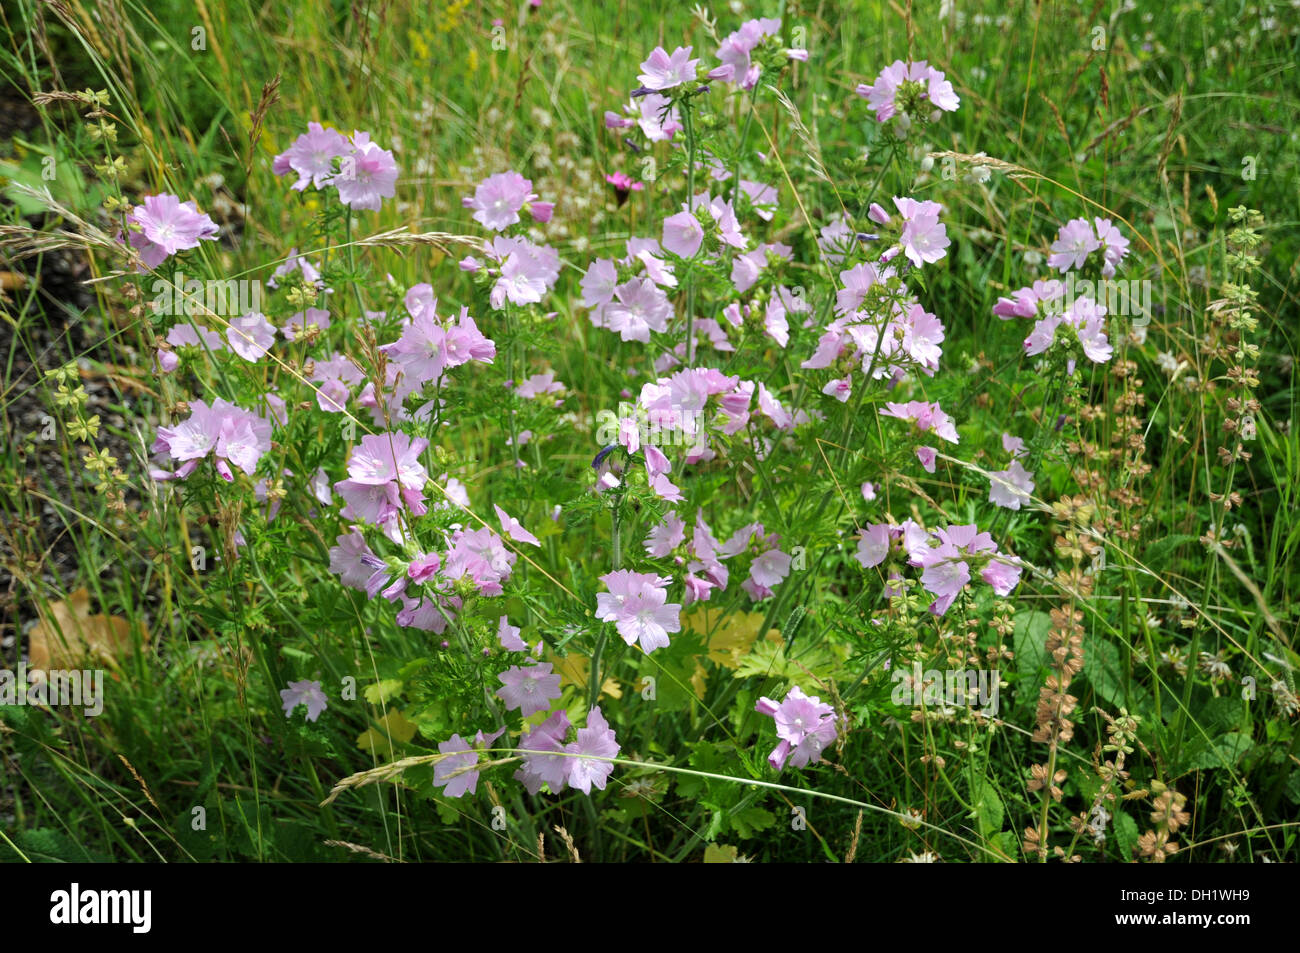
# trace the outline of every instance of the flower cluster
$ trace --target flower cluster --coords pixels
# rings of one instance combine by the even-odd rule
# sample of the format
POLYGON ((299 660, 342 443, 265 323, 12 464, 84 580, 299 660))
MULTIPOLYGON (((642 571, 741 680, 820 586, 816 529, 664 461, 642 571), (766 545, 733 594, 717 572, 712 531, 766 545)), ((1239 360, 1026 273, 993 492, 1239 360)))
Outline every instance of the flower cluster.
POLYGON ((271 422, 218 397, 210 406, 201 400, 192 401, 190 417, 173 427, 160 427, 151 451, 156 454, 166 454, 170 459, 181 463, 180 467, 171 472, 156 468, 150 471, 153 478, 160 481, 185 479, 195 471, 202 459, 213 454, 217 474, 228 483, 234 479, 231 464, 251 476, 263 454, 271 449, 271 422))
POLYGON ((989 533, 979 531, 976 525, 950 525, 928 533, 916 522, 910 519, 900 524, 869 524, 859 532, 856 559, 865 569, 885 565, 888 572, 887 595, 898 595, 903 590, 896 584, 903 578, 900 571, 903 564, 922 570, 920 581, 923 588, 935 597, 928 610, 936 616, 944 614, 972 577, 972 568, 1000 596, 1007 596, 1018 584, 1023 567, 1019 559, 1001 553, 989 533))
POLYGON ((856 89, 857 95, 866 98, 879 123, 893 122, 896 133, 903 138, 914 122, 933 121, 942 112, 952 112, 958 109, 960 100, 944 73, 929 65, 926 61, 910 62, 897 60, 882 70, 872 84, 860 84, 856 89))
POLYGON ((298 178, 291 188, 303 192, 309 185, 319 190, 331 185, 335 188, 342 203, 356 209, 379 211, 382 199, 395 197, 399 169, 392 153, 372 141, 368 133, 357 131, 349 138, 316 122, 309 122, 307 133, 300 135, 288 149, 274 158, 272 169, 276 175, 297 174, 298 178))
POLYGON ((177 196, 166 193, 147 197, 126 216, 127 241, 139 253, 146 269, 156 269, 163 261, 181 251, 196 248, 201 240, 215 240, 219 228, 208 215, 199 212, 194 201, 181 202, 177 196))
POLYGON ((796 685, 791 688, 784 700, 779 704, 767 697, 760 698, 755 707, 755 711, 774 718, 779 743, 769 756, 768 761, 775 770, 782 771, 788 762, 792 767, 801 767, 820 761, 823 751, 834 742, 838 734, 837 725, 838 719, 832 706, 822 702, 818 696, 808 696, 796 685))

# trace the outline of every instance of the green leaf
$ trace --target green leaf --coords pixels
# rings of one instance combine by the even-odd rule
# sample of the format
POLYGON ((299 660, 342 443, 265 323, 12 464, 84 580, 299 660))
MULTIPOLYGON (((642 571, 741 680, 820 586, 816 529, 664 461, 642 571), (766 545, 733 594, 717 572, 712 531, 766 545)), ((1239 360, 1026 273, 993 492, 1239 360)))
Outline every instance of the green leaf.
POLYGON ((776 821, 775 815, 763 808, 756 806, 749 806, 735 811, 730 814, 728 819, 732 828, 740 839, 748 839, 756 834, 773 826, 776 821))
POLYGON ((363 693, 366 701, 373 705, 386 705, 388 701, 401 695, 404 685, 403 681, 396 679, 385 679, 366 687, 363 693))
POLYGON ((979 822, 981 836, 987 838, 1001 830, 1004 816, 1004 805, 994 785, 986 780, 980 785, 978 797, 974 800, 974 806, 979 822))
POLYGON ((1205 748, 1198 752, 1189 759, 1190 767, 1203 769, 1224 768, 1234 768, 1241 758, 1254 747, 1253 742, 1249 735, 1239 732, 1230 732, 1217 737, 1205 748))

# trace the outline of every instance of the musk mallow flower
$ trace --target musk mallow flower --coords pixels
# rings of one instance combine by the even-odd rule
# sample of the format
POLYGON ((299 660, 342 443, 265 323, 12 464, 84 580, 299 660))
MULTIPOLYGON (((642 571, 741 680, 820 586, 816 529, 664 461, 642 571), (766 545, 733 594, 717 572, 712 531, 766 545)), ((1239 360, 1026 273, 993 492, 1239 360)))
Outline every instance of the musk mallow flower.
POLYGON ((384 564, 374 554, 357 528, 353 527, 349 532, 336 537, 336 545, 329 550, 329 571, 340 577, 340 581, 345 585, 359 590, 366 590, 368 583, 384 564), (376 560, 380 565, 376 566, 376 560))
POLYGON ((227 331, 227 338, 231 349, 243 359, 252 362, 258 361, 268 352, 275 340, 276 330, 264 316, 256 311, 245 315, 230 319, 227 331))
POLYGON ((399 170, 391 151, 385 150, 371 140, 368 133, 356 131, 350 141, 350 150, 339 158, 339 171, 328 178, 327 182, 337 188, 341 202, 353 208, 379 211, 382 199, 396 196, 396 182, 399 170))
POLYGON ((628 570, 617 570, 598 577, 609 591, 597 594, 596 616, 600 621, 614 622, 618 633, 629 646, 637 642, 646 653, 669 645, 668 633, 680 631, 680 604, 667 604, 667 587, 671 580, 651 573, 639 573, 628 570))
POLYGON ((214 455, 217 472, 227 482, 233 481, 232 463, 251 477, 261 456, 271 449, 271 426, 268 420, 217 397, 211 406, 200 400, 192 401, 190 417, 173 427, 160 427, 152 451, 156 453, 166 452, 174 460, 182 462, 182 466, 173 473, 153 471, 154 479, 185 479, 196 469, 199 461, 210 453, 214 455))
POLYGON ((268 287, 274 289, 278 287, 277 280, 296 271, 300 271, 304 282, 315 287, 319 290, 325 288, 319 270, 305 257, 298 254, 297 246, 291 248, 284 262, 274 270, 272 276, 267 282, 268 287))
POLYGON ((701 247, 704 236, 703 228, 693 211, 681 211, 665 219, 663 223, 662 245, 668 251, 683 258, 693 258, 701 247))
POLYGON ((604 717, 598 705, 589 710, 586 727, 576 732, 576 741, 566 746, 565 751, 569 756, 567 779, 570 786, 589 795, 592 785, 603 791, 615 765, 604 759, 616 758, 620 750, 614 732, 604 717))
POLYGON ((1018 559, 1000 553, 990 534, 979 530, 975 524, 951 525, 935 530, 932 538, 938 545, 923 544, 911 547, 908 561, 923 569, 921 579, 922 587, 936 597, 929 610, 934 615, 944 614, 961 591, 971 580, 971 567, 980 567, 980 577, 999 595, 1008 595, 1018 583, 1023 567, 1018 559))
POLYGON ((685 540, 685 523, 675 513, 670 511, 665 517, 663 521, 652 528, 643 543, 648 556, 655 558, 662 558, 667 556, 679 545, 685 540))
MULTIPOLYGON (((1096 363, 1105 363, 1111 359, 1113 352, 1105 331, 1106 308, 1090 297, 1076 298, 1062 313, 1050 313, 1037 321, 1031 333, 1024 341, 1025 353, 1030 356, 1041 354, 1047 351, 1057 339, 1057 333, 1062 328, 1071 328, 1086 358, 1096 363)), ((1071 359, 1068 365, 1069 373, 1073 373, 1075 362, 1071 359)))
POLYGON ((938 436, 951 443, 959 443, 959 437, 952 418, 943 411, 938 402, 909 401, 905 403, 889 402, 879 412, 881 416, 893 417, 912 422, 918 432, 933 432, 938 436))
POLYGON ((385 527, 391 538, 396 536, 396 520, 404 506, 417 516, 426 512, 422 490, 429 477, 418 457, 429 444, 426 438, 413 439, 402 431, 365 435, 347 463, 349 478, 335 484, 334 489, 346 502, 342 515, 347 519, 355 519, 374 525, 385 527))
POLYGON ((182 202, 174 195, 163 193, 155 196, 148 196, 126 216, 127 240, 139 253, 145 266, 151 270, 179 251, 197 247, 200 240, 215 240, 219 228, 206 214, 200 213, 193 201, 182 202))
POLYGON ((517 749, 522 757, 523 766, 513 774, 514 778, 522 782, 530 794, 536 795, 544 784, 548 786, 550 793, 558 794, 566 787, 570 773, 572 759, 565 756, 565 742, 570 726, 569 715, 561 708, 550 715, 545 721, 529 730, 519 741, 517 749))
POLYGON ((779 743, 769 756, 768 761, 776 771, 782 771, 787 763, 794 767, 801 767, 820 761, 822 753, 838 737, 837 718, 833 706, 822 702, 818 696, 807 696, 798 686, 794 686, 780 704, 765 696, 756 703, 755 711, 774 718, 779 743))
POLYGON ((556 250, 547 245, 537 245, 523 238, 497 235, 485 250, 490 259, 497 263, 498 278, 490 295, 491 306, 495 309, 502 309, 506 300, 518 305, 539 303, 547 291, 555 284, 559 274, 559 256, 556 250))
POLYGON ((272 168, 275 175, 284 175, 294 171, 299 178, 292 186, 293 190, 302 191, 309 185, 319 188, 323 187, 334 172, 334 160, 349 153, 352 149, 345 137, 335 130, 323 127, 320 123, 313 121, 308 123, 308 132, 300 135, 288 149, 274 158, 272 168))
POLYGON ((288 682, 288 688, 279 691, 286 717, 290 717, 294 709, 300 704, 306 706, 306 719, 315 722, 327 707, 328 702, 320 681, 301 680, 288 682))
POLYGON ((671 55, 662 47, 656 47, 641 65, 642 72, 637 78, 646 89, 657 91, 667 90, 695 80, 699 59, 691 59, 692 47, 677 47, 671 55))
POLYGON ((914 118, 926 118, 931 111, 926 104, 938 111, 954 111, 960 106, 960 100, 944 73, 928 65, 926 61, 911 63, 897 60, 882 70, 872 84, 860 84, 855 91, 866 100, 876 114, 877 121, 883 123, 898 115, 902 121, 914 118))
MULTIPOLYGON (((500 231, 521 221, 519 212, 528 204, 539 198, 532 188, 532 181, 512 170, 489 176, 477 185, 474 195, 462 199, 462 206, 474 210, 473 218, 480 224, 494 231, 500 231)), ((549 208, 542 213, 549 219, 549 208)))
POLYGON ((1059 229, 1057 238, 1051 246, 1052 253, 1047 260, 1048 266, 1057 269, 1062 273, 1082 267, 1090 253, 1101 247, 1101 243, 1095 234, 1091 223, 1086 218, 1078 218, 1069 221, 1059 229))
MULTIPOLYGON (((448 797, 458 798, 467 793, 475 794, 479 773, 474 767, 479 763, 479 751, 457 733, 447 741, 438 744, 439 752, 446 756, 437 762, 434 768, 433 786, 445 789, 441 792, 448 797)), ((504 732, 504 728, 485 736, 481 730, 476 733, 474 742, 477 747, 488 746, 504 732)))
MULTIPOLYGON (((651 330, 660 333, 666 332, 673 310, 666 294, 649 278, 633 278, 615 287, 613 300, 601 308, 599 318, 605 327, 619 334, 622 340, 648 343, 651 330)), ((597 321, 597 314, 593 311, 592 319, 597 321)))
POLYGON ((521 637, 521 628, 510 624, 507 616, 500 617, 497 634, 499 642, 506 651, 521 652, 527 651, 528 647, 521 637))
POLYGON ((1115 276, 1117 266, 1127 254, 1130 244, 1129 240, 1123 236, 1118 227, 1108 219, 1097 217, 1094 222, 1098 239, 1104 248, 1102 275, 1108 278, 1115 276))
POLYGON ((547 372, 533 375, 521 382, 515 389, 515 393, 519 398, 528 399, 540 397, 552 394, 562 393, 565 389, 563 382, 557 381, 553 372, 547 372))
POLYGON ((519 709, 523 718, 548 708, 549 702, 561 696, 561 675, 552 673, 552 664, 544 662, 526 667, 514 666, 497 675, 503 686, 494 693, 502 699, 508 710, 519 709))
POLYGON ((899 244, 904 254, 915 267, 920 268, 925 264, 935 262, 944 257, 950 244, 945 227, 938 219, 942 207, 937 202, 916 200, 909 197, 895 197, 894 202, 900 213, 904 223, 900 236, 899 244))
POLYGON ((1032 473, 1027 472, 1019 460, 1013 460, 1008 469, 990 472, 989 502, 1013 510, 1019 510, 1021 506, 1029 502, 1035 486, 1032 473))
POLYGON ((503 532, 512 539, 540 547, 540 542, 535 535, 525 529, 517 519, 511 516, 498 505, 494 505, 494 510, 501 524, 503 532))
POLYGON ((303 311, 293 314, 282 327, 281 330, 287 340, 293 342, 307 334, 309 328, 314 327, 322 331, 330 327, 331 323, 328 310, 316 308, 308 308, 303 311))
POLYGON ((905 223, 900 238, 900 244, 905 255, 915 267, 921 267, 926 263, 933 263, 943 258, 950 243, 946 233, 946 228, 938 219, 937 215, 916 215, 905 223))
POLYGON ((745 90, 751 89, 757 84, 761 71, 760 65, 753 62, 751 54, 767 37, 778 34, 782 22, 777 18, 761 18, 745 22, 740 28, 722 40, 716 53, 721 65, 709 71, 709 79, 733 83, 745 90))

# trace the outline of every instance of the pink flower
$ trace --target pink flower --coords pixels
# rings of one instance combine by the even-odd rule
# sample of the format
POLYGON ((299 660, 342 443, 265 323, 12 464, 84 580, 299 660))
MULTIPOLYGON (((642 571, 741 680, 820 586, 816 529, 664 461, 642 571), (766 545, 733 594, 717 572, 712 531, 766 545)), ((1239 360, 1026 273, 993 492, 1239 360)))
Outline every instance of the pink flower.
POLYGON ((692 211, 682 211, 665 219, 663 223, 662 245, 668 251, 683 258, 691 258, 695 256, 702 244, 704 235, 702 227, 692 211))
POLYGON ((494 510, 502 526, 503 532, 514 540, 530 544, 534 546, 540 546, 540 541, 520 524, 518 520, 510 516, 498 505, 494 505, 494 510))
POLYGON ((316 308, 309 308, 291 316, 281 330, 287 340, 292 342, 297 340, 305 331, 307 327, 314 326, 321 330, 328 329, 331 325, 328 311, 316 308))
POLYGON ((145 197, 142 205, 136 206, 126 218, 127 226, 134 225, 139 229, 128 228, 128 242, 139 252, 146 267, 152 269, 177 252, 197 247, 200 240, 214 240, 219 228, 207 215, 199 212, 193 200, 181 203, 175 195, 165 194, 145 197))
POLYGON ((653 527, 644 542, 644 546, 648 555, 654 558, 662 558, 667 556, 685 540, 685 523, 673 512, 669 512, 663 522, 653 527))
POLYGON ((320 681, 303 680, 295 682, 289 682, 287 688, 280 691, 282 701, 286 717, 290 717, 294 708, 301 704, 305 705, 307 712, 307 720, 315 722, 326 708, 328 703, 320 681))
POLYGON ((643 86, 649 89, 660 91, 672 88, 695 79, 699 60, 690 58, 693 47, 689 47, 677 47, 671 55, 666 52, 663 47, 656 47, 645 62, 641 64, 642 73, 637 77, 643 86))
POLYGON ((1130 242, 1109 219, 1097 217, 1094 221, 1099 242, 1104 246, 1104 262, 1102 272, 1103 277, 1113 277, 1116 272, 1116 267, 1123 259, 1129 250, 1130 242))
POLYGON ((502 308, 506 299, 517 305, 539 303, 558 278, 559 270, 559 253, 547 245, 538 246, 522 238, 497 236, 488 248, 488 253, 499 265, 499 278, 492 291, 490 301, 494 309, 502 308))
POLYGON ((879 411, 880 415, 911 421, 919 433, 932 432, 951 443, 959 443, 959 437, 952 418, 942 411, 939 404, 919 401, 913 401, 905 403, 889 402, 879 411))
POLYGON ((789 575, 792 561, 791 557, 777 548, 773 547, 756 558, 751 565, 750 578, 756 584, 765 588, 770 589, 781 582, 789 575))
MULTIPOLYGON (((448 741, 439 743, 438 747, 441 754, 450 755, 435 764, 433 786, 443 788, 443 794, 457 799, 466 793, 475 794, 479 774, 478 770, 470 770, 479 762, 479 752, 458 734, 453 734, 448 741)), ((482 731, 476 732, 475 743, 480 746, 489 745, 503 733, 504 728, 485 737, 482 731)))
POLYGON ((668 322, 673 312, 667 297, 651 280, 644 278, 633 278, 615 287, 615 300, 604 307, 603 314, 604 325, 619 334, 622 340, 648 343, 650 331, 667 332, 668 322))
POLYGON ((596 616, 600 621, 614 622, 619 634, 629 646, 638 642, 645 653, 669 645, 668 632, 680 632, 680 604, 666 604, 669 579, 650 573, 639 573, 628 570, 619 570, 600 576, 609 592, 597 594, 596 616))
POLYGON ((1028 503, 1035 486, 1031 473, 1025 470, 1019 460, 1014 460, 1008 469, 990 473, 991 482, 988 500, 996 505, 1013 510, 1019 510, 1023 504, 1028 503))
POLYGON ((1018 584, 1022 571, 1022 566, 1012 557, 1008 557, 1000 554, 993 557, 981 571, 981 579, 992 587, 997 595, 1005 597, 1010 594, 1018 584))
POLYGON ((407 576, 414 583, 425 583, 436 576, 441 566, 441 560, 437 552, 417 555, 408 565, 407 576))
POLYGON ((231 319, 227 333, 227 338, 233 351, 247 361, 256 362, 268 352, 275 339, 276 330, 262 314, 255 312, 231 319))
POLYGON ((890 550, 891 534, 891 527, 887 524, 871 524, 859 532, 857 551, 854 558, 865 568, 872 568, 884 562, 890 550))
POLYGON ((526 667, 514 666, 497 676, 503 685, 495 694, 504 701, 508 710, 520 709, 521 716, 525 717, 548 708, 551 700, 559 698, 561 694, 559 674, 552 674, 552 665, 548 662, 526 667))
POLYGON ((520 652, 527 651, 528 647, 520 636, 520 627, 510 625, 506 616, 502 616, 499 621, 498 632, 498 639, 503 648, 509 651, 520 652))
POLYGON ((304 257, 299 257, 297 247, 292 247, 285 261, 273 271, 272 278, 267 281, 267 286, 273 289, 277 287, 276 279, 287 275, 295 271, 300 271, 305 282, 319 288, 323 287, 319 270, 304 257))
POLYGON ((820 701, 818 696, 808 696, 796 685, 791 688, 785 699, 779 704, 767 697, 761 697, 754 708, 757 712, 774 718, 780 742, 767 759, 774 769, 781 772, 788 761, 794 768, 821 761, 821 754, 837 737, 837 718, 833 707, 820 701))
POLYGON ((275 157, 272 168, 276 175, 284 175, 292 171, 300 177, 292 186, 293 190, 302 191, 310 184, 317 188, 323 187, 332 175, 334 159, 348 154, 351 150, 347 139, 337 131, 324 128, 319 122, 308 123, 308 132, 299 136, 289 149, 275 157))
POLYGON ((937 215, 919 215, 905 222, 900 238, 900 243, 907 258, 918 268, 927 263, 933 263, 943 258, 950 241, 947 237, 945 226, 939 222, 937 215))
POLYGON ((961 102, 943 72, 929 66, 927 62, 905 63, 900 59, 884 68, 872 85, 858 85, 856 92, 868 100, 868 104, 876 113, 877 121, 883 123, 900 114, 899 94, 906 83, 924 88, 917 101, 926 101, 938 111, 955 111, 961 102))
POLYGON ((522 382, 516 387, 515 392, 518 397, 525 399, 535 398, 564 391, 565 386, 562 382, 556 381, 553 373, 548 372, 541 374, 533 375, 522 382))
POLYGON ((1101 242, 1095 235, 1091 224, 1087 219, 1078 218, 1070 221, 1059 229, 1057 240, 1050 246, 1053 254, 1048 257, 1047 264, 1063 273, 1083 266, 1089 254, 1101 247, 1101 242))
POLYGON ((564 756, 565 741, 570 725, 567 713, 561 709, 553 713, 541 724, 530 729, 517 746, 522 756, 523 767, 514 773, 514 778, 521 781, 533 796, 539 792, 544 783, 553 795, 559 793, 567 786, 572 760, 564 756))
POLYGON ((604 759, 616 758, 620 750, 613 730, 603 716, 600 706, 591 709, 588 715, 586 727, 577 731, 576 741, 566 746, 566 754, 578 756, 568 758, 568 783, 574 788, 588 794, 593 785, 602 791, 615 766, 604 759))
POLYGON ((618 280, 617 270, 614 262, 607 259, 597 259, 590 264, 580 283, 582 294, 581 301, 584 307, 595 308, 609 303, 613 299, 618 280))
POLYGON ((961 559, 958 549, 949 542, 928 551, 925 555, 924 569, 921 577, 922 587, 937 597, 930 610, 937 615, 942 615, 970 580, 970 570, 966 562, 961 559))
POLYGON ((532 190, 532 182, 516 172, 509 171, 489 176, 477 185, 474 197, 467 197, 462 200, 463 207, 475 209, 473 219, 493 231, 500 231, 520 221, 519 213, 526 204, 538 197, 532 190))
POLYGON ((382 199, 395 197, 398 168, 391 151, 385 150, 371 141, 368 133, 358 131, 352 136, 350 152, 340 158, 340 170, 326 181, 338 189, 340 201, 354 208, 376 211, 380 209, 382 199))
POLYGON ((390 433, 365 435, 349 460, 348 472, 352 480, 363 485, 381 485, 396 481, 405 489, 421 490, 429 477, 418 457, 429 444, 426 438, 413 439, 405 432, 395 431, 390 433))
POLYGON ((199 399, 191 403, 191 417, 174 427, 160 427, 152 449, 154 453, 166 452, 174 459, 186 464, 173 474, 154 473, 156 479, 183 479, 193 472, 199 460, 211 453, 215 456, 217 473, 228 482, 233 480, 230 462, 248 475, 252 475, 262 454, 270 450, 271 426, 269 422, 218 397, 210 407, 199 399))
POLYGON ((367 589, 367 584, 378 571, 382 570, 385 564, 372 552, 359 530, 354 527, 349 533, 336 537, 336 545, 329 550, 329 570, 340 577, 340 581, 349 587, 361 590, 367 589))
POLYGON ((710 79, 733 83, 746 90, 753 89, 761 74, 761 66, 752 62, 751 53, 765 38, 780 32, 781 20, 774 18, 763 18, 748 21, 722 41, 717 52, 721 65, 708 73, 710 79))
POLYGON ((758 383, 758 405, 761 412, 772 420, 773 424, 780 430, 794 430, 794 419, 789 410, 784 407, 778 399, 769 392, 764 384, 758 383))
POLYGON ((412 440, 405 432, 396 432, 364 436, 359 447, 354 450, 348 465, 349 479, 337 482, 333 487, 346 502, 342 515, 347 519, 355 519, 385 528, 391 538, 400 538, 397 520, 404 507, 417 516, 426 512, 422 490, 429 477, 418 458, 429 442, 424 438, 412 440))

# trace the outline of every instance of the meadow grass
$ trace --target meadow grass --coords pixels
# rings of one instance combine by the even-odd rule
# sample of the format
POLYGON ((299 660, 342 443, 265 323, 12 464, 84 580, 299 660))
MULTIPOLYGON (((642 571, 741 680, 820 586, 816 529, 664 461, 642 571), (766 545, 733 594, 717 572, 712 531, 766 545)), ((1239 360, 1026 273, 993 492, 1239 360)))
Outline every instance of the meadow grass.
MULTIPOLYGON (((665 147, 635 155, 604 127, 603 111, 621 108, 650 49, 692 43, 702 55, 749 16, 780 16, 812 51, 775 96, 719 98, 717 117, 770 157, 764 173, 792 199, 785 233, 902 193, 942 201, 952 245, 942 267, 925 273, 925 304, 945 322, 944 372, 924 386, 968 431, 936 472, 881 488, 900 520, 920 501, 982 528, 1033 566, 1007 607, 976 595, 939 628, 914 604, 876 632, 879 583, 853 571, 844 534, 860 505, 854 442, 878 439, 872 416, 832 418, 806 458, 775 457, 761 478, 769 527, 806 548, 809 567, 761 605, 734 591, 713 608, 705 639, 731 624, 747 651, 775 628, 783 647, 727 668, 686 633, 660 657, 608 647, 623 752, 604 794, 532 798, 489 768, 474 798, 448 799, 432 786, 432 755, 478 696, 478 669, 426 633, 398 626, 328 571, 332 537, 306 494, 286 495, 276 522, 259 521, 237 560, 219 558, 233 525, 201 482, 175 492, 148 480, 147 449, 186 387, 154 371, 149 279, 95 279, 89 308, 42 291, 42 273, 61 248, 25 253, 69 216, 31 214, 9 188, 0 265, 29 277, 3 300, 5 441, 0 470, 12 662, 32 622, 81 585, 98 611, 128 620, 133 646, 113 667, 102 717, 0 708, 0 856, 32 860, 566 860, 562 827, 583 860, 693 861, 711 845, 770 861, 873 860, 1039 860, 1026 829, 1044 830, 1063 855, 1097 861, 1156 859, 1166 789, 1187 800, 1178 859, 1294 860, 1300 787, 1294 700, 1297 632, 1297 310, 1300 11, 1290 4, 998 3, 880 3, 689 6, 555 0, 497 8, 473 3, 15 2, 6 6, 0 70, 21 101, 50 90, 106 89, 125 167, 114 180, 94 171, 105 155, 75 103, 45 102, 3 148, 7 182, 46 185, 61 208, 113 234, 103 198, 172 192, 222 217, 223 237, 189 254, 196 277, 263 278, 293 245, 335 264, 339 308, 391 308, 404 288, 430 280, 446 305, 482 303, 455 237, 479 234, 460 202, 485 175, 516 168, 558 209, 546 236, 563 261, 548 320, 518 311, 492 333, 507 378, 549 368, 571 388, 565 410, 579 420, 613 407, 625 378, 620 341, 586 321, 577 284, 589 261, 660 227, 648 193, 618 208, 603 177, 620 169, 683 196, 686 165, 665 147), (1082 369, 1086 401, 1050 391, 992 306, 1033 277, 1023 264, 1068 218, 1110 216, 1133 241, 1128 277, 1150 282, 1154 310, 1144 335, 1116 338, 1113 362, 1082 369), (397 199, 350 222, 319 193, 291 193, 270 164, 312 120, 371 133, 401 165, 397 199), (1257 326, 1244 334, 1259 350, 1251 459, 1220 464, 1231 361, 1207 348, 1224 282, 1240 276, 1225 242, 1236 206, 1260 211, 1257 326), (852 722, 818 771, 772 774, 761 758, 771 738, 753 704, 809 676, 852 722), (952 80, 963 105, 918 141, 886 141, 853 90, 894 59, 928 59, 952 80), (929 667, 986 665, 992 632, 1005 685, 994 720, 893 707, 887 660, 917 644, 929 667), (58 421, 68 414, 47 371, 74 360, 101 389, 101 434, 127 475, 124 511, 115 511, 65 427, 46 441, 16 409, 38 402, 58 421), (1068 510, 989 511, 986 478, 1000 432, 1031 434, 1040 503, 1100 499, 1113 510, 1094 534, 1068 510), (1072 736, 1038 707, 1053 662, 1043 643, 1072 629, 1050 610, 1077 612, 1083 650, 1072 736), (314 723, 284 718, 277 691, 296 677, 334 686, 356 677, 359 700, 314 723), (1119 743, 1128 777, 1104 774, 1121 709, 1142 719, 1119 743), (1116 794, 1109 837, 1094 841, 1085 822, 1105 794, 1116 794), (917 148, 938 154, 913 194, 902 154, 917 148), (395 230, 434 238, 386 248, 364 241, 395 230), (969 180, 976 153, 988 156, 989 181, 969 180), (637 700, 646 674, 658 678, 658 699, 637 700), (1201 660, 1225 659, 1232 677, 1217 679, 1201 660), (1068 440, 1053 436, 1060 413, 1078 427, 1068 440), (356 777, 408 758, 400 775, 356 777), (68 559, 52 568, 50 526, 68 559)), ((528 470, 515 472, 504 439, 547 420, 507 421, 491 393, 457 395, 461 418, 434 452, 472 491, 484 485, 544 538, 510 597, 511 618, 572 666, 565 703, 586 712, 591 655, 569 630, 588 625, 612 533, 637 551, 655 513, 614 524, 581 484, 597 444, 577 427, 523 448, 528 470), (546 502, 566 505, 564 529, 540 533, 546 502)), ((348 439, 335 428, 294 418, 284 466, 300 476, 345 455, 348 439)), ((202 384, 231 395, 301 372, 308 354, 290 351, 282 366, 212 364, 202 384)), ((706 477, 718 498, 748 500, 749 485, 726 471, 706 477)), ((121 270, 102 248, 89 249, 89 278, 121 270)), ((334 340, 367 351, 363 333, 336 325, 334 340)))

